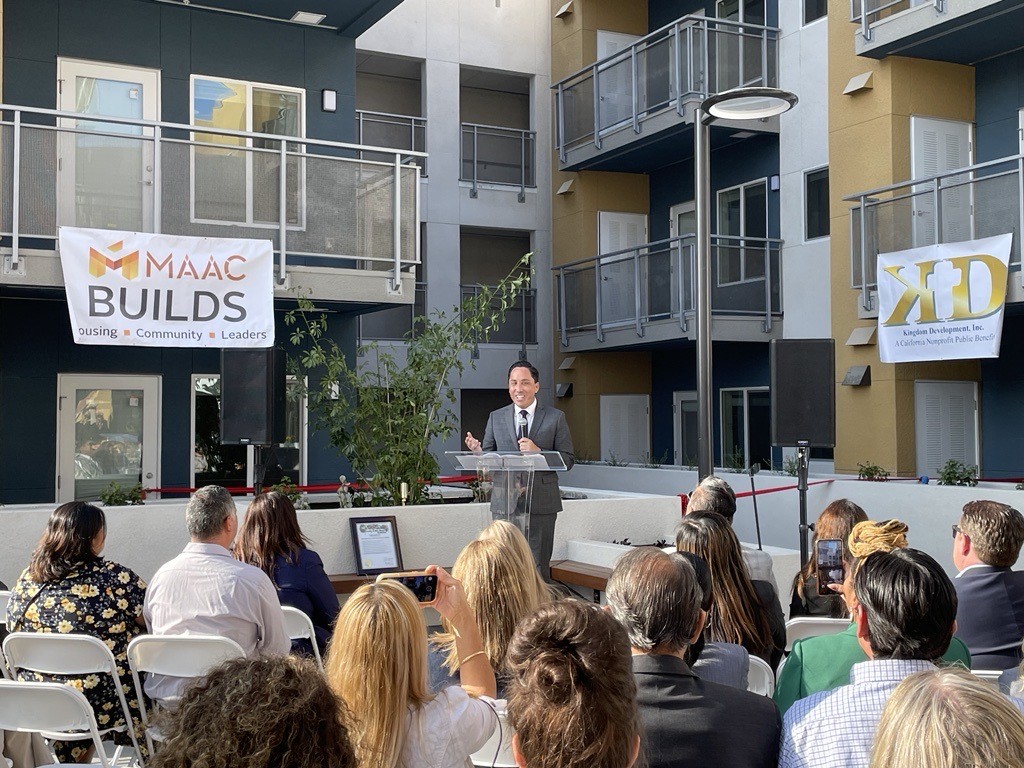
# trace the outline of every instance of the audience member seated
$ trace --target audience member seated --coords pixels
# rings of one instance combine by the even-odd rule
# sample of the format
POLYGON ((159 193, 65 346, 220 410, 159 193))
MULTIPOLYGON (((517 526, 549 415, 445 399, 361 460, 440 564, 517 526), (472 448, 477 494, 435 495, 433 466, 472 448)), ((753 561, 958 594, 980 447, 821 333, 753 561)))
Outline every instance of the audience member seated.
MULTIPOLYGON (((702 480, 692 492, 687 503, 686 514, 702 512, 715 512, 721 515, 732 525, 737 508, 735 493, 729 484, 719 477, 711 475, 702 480)), ((741 544, 741 554, 751 579, 770 583, 777 595, 780 595, 773 569, 772 558, 764 551, 750 547, 741 544)))
POLYGON ((642 727, 638 716, 629 642, 624 628, 609 613, 582 601, 568 599, 544 605, 519 623, 509 646, 507 665, 511 676, 509 687, 508 722, 514 728, 513 751, 519 768, 630 768, 637 761, 642 727))
POLYGON ((700 635, 707 613, 701 609, 702 593, 691 563, 677 555, 669 555, 654 547, 638 547, 619 558, 609 579, 606 593, 609 612, 626 628, 633 654, 632 665, 636 682, 638 707, 645 734, 643 740, 648 768, 672 768, 683 765, 772 768, 776 767, 781 723, 776 705, 764 696, 701 680, 684 662, 688 646, 700 635))
MULTIPOLYGON (((83 502, 70 502, 60 506, 50 515, 45 532, 31 557, 30 564, 15 584, 8 608, 8 628, 10 632, 77 633, 97 637, 110 648, 121 673, 119 677, 141 743, 141 726, 139 708, 127 662, 127 646, 143 629, 142 614, 146 583, 133 571, 101 556, 106 537, 106 522, 103 510, 83 502)), ((100 729, 125 725, 120 700, 109 676, 90 675, 85 677, 44 676, 25 671, 18 674, 21 679, 67 683, 83 692, 92 706, 100 729)), ((88 762, 93 751, 91 741, 53 742, 56 753, 61 762, 88 762)), ((132 743, 127 732, 113 734, 116 743, 128 746, 132 743)))
MULTIPOLYGON (((847 629, 840 633, 807 638, 795 642, 778 676, 774 698, 783 715, 798 700, 815 693, 834 689, 850 683, 850 671, 856 663, 866 661, 867 657, 858 642, 856 625, 852 623, 847 629)), ((848 560, 844 562, 845 578, 843 586, 843 601, 852 608, 858 603, 852 588, 852 578, 860 562, 874 552, 887 552, 893 549, 906 547, 908 526, 898 519, 880 522, 863 522, 856 525, 850 535, 844 553, 848 560)), ((966 646, 954 637, 941 659, 946 664, 958 663, 970 668, 970 655, 966 646)))
POLYGON ((399 582, 387 580, 359 587, 342 607, 330 645, 326 664, 327 680, 357 718, 352 731, 359 768, 395 768, 399 766, 430 766, 434 768, 464 768, 469 756, 481 748, 492 735, 498 719, 490 701, 495 695, 495 677, 460 582, 438 567, 432 565, 426 570, 438 576, 438 597, 434 606, 455 632, 461 684, 432 695, 427 686, 427 635, 421 608, 412 592, 399 582))
MULTIPOLYGON (((697 640, 688 645, 684 660, 688 666, 701 680, 726 685, 746 691, 748 686, 749 652, 739 644, 723 642, 706 642, 703 622, 697 640)), ((702 558, 690 552, 676 552, 674 555, 687 561, 693 567, 702 596, 701 609, 705 614, 709 614, 713 605, 712 582, 710 567, 702 558)))
POLYGON ((214 670, 205 678, 189 686, 176 710, 163 716, 160 725, 167 738, 149 765, 153 768, 192 768, 196 766, 230 766, 234 768, 358 768, 350 736, 351 718, 344 704, 330 688, 316 666, 308 660, 294 657, 262 657, 229 661, 214 670))
POLYGON ((970 647, 973 668, 1003 670, 1015 667, 1021 662, 1021 641, 1024 636, 1024 571, 1011 570, 1019 555, 1024 539, 1024 516, 1013 507, 993 501, 979 500, 969 502, 964 506, 960 520, 953 530, 953 560, 958 573, 954 581, 959 600, 956 635, 970 647))
MULTIPOLYGON (((227 489, 212 485, 198 489, 186 505, 185 519, 190 541, 181 554, 161 567, 154 576, 146 595, 144 614, 151 633, 159 635, 204 634, 227 637, 237 642, 248 656, 263 654, 287 654, 290 644, 276 590, 266 573, 256 567, 236 560, 230 550, 239 526, 234 502, 227 489)), ((179 699, 188 679, 148 674, 145 686, 146 695, 166 707, 179 699)))
POLYGON ((814 525, 814 534, 808 560, 794 578, 790 608, 790 618, 809 616, 844 618, 849 616, 847 607, 841 596, 833 593, 823 596, 818 594, 817 565, 817 541, 835 539, 843 541, 845 562, 845 549, 847 540, 855 525, 868 519, 863 509, 849 499, 839 499, 830 503, 823 511, 814 525))
MULTIPOLYGON (((309 616, 312 621, 320 653, 324 653, 340 608, 339 602, 318 554, 307 547, 308 540, 301 531, 294 506, 286 495, 277 491, 258 495, 248 506, 234 549, 237 558, 264 571, 275 585, 281 604, 297 608, 309 616)), ((292 641, 292 651, 306 655, 312 655, 312 647, 309 641, 302 639, 292 641)))
POLYGON ((774 668, 781 658, 786 639, 785 622, 776 593, 768 582, 750 579, 742 559, 739 542, 727 519, 716 513, 687 513, 677 529, 676 545, 679 552, 692 552, 703 558, 710 568, 714 585, 709 623, 705 631, 708 640, 741 644, 750 653, 763 659, 774 668))
POLYGON ((860 562, 853 575, 853 592, 857 601, 852 613, 858 641, 869 660, 855 664, 850 673, 850 684, 831 691, 823 691, 796 702, 785 715, 779 766, 785 768, 808 766, 867 766, 876 728, 887 698, 903 679, 916 672, 935 670, 935 664, 947 650, 955 628, 957 597, 951 580, 932 557, 916 549, 896 549, 871 553, 860 562))
MULTIPOLYGON (((476 620, 486 654, 496 675, 498 698, 505 698, 505 685, 507 678, 504 668, 505 653, 516 625, 521 618, 552 599, 549 589, 538 572, 528 542, 518 527, 504 520, 497 520, 488 525, 478 537, 464 548, 456 560, 452 575, 462 583, 468 606, 476 620)), ((459 658, 456 646, 456 637, 449 622, 442 618, 443 632, 432 637, 428 656, 429 688, 435 693, 448 686, 459 684, 459 658)))
POLYGON ((870 764, 871 768, 950 768, 954 767, 1017 768, 1024 765, 1024 719, 1017 708, 988 684, 963 669, 954 667, 920 672, 910 675, 896 687, 885 706, 877 729, 870 764))

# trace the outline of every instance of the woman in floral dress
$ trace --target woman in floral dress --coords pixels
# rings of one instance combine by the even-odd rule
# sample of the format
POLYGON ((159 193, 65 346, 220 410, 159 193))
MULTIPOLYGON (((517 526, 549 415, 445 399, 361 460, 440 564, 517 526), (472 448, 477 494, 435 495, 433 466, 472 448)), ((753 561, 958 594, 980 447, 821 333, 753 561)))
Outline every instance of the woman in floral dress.
MULTIPOLYGON (((83 502, 71 502, 58 507, 50 516, 46 529, 31 558, 29 566, 19 578, 13 590, 8 610, 8 627, 10 631, 87 634, 101 639, 112 652, 139 739, 142 745, 139 709, 127 660, 127 648, 130 641, 145 630, 142 614, 146 584, 137 574, 125 567, 100 557, 107 535, 103 510, 83 502)), ((83 692, 92 705, 100 730, 123 725, 122 708, 109 676, 92 674, 84 677, 44 676, 21 670, 19 678, 29 680, 63 682, 83 692)), ((61 762, 88 762, 93 750, 88 741, 54 742, 53 746, 61 762)), ((131 745, 128 733, 123 732, 112 735, 117 744, 131 745)))

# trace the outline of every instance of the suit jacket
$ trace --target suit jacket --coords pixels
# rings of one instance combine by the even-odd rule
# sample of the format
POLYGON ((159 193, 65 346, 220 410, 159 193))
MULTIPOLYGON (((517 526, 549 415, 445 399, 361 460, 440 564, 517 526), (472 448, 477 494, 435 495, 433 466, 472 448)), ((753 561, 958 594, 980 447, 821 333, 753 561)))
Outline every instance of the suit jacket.
MULTIPOLYGON (((299 551, 295 563, 291 563, 284 557, 279 555, 275 560, 274 579, 281 604, 297 608, 309 616, 312 621, 320 652, 325 654, 340 607, 337 596, 324 569, 321 558, 315 551, 303 548, 299 551)), ((306 655, 312 655, 312 645, 306 640, 294 640, 291 651, 306 655)))
POLYGON ((685 766, 744 768, 774 768, 777 764, 781 727, 780 714, 770 698, 701 680, 678 657, 663 655, 638 655, 633 657, 634 676, 637 686, 638 711, 644 728, 643 745, 650 768, 678 768, 685 766))
POLYGON ((749 652, 739 644, 711 642, 705 645, 696 661, 689 667, 702 680, 746 691, 748 686, 749 652))
POLYGON ((958 598, 957 623, 957 635, 970 649, 973 668, 990 669, 1005 669, 1016 666, 1021 660, 1021 643, 1024 636, 1024 572, 986 565, 973 567, 953 579, 958 598))
MULTIPOLYGON (((564 413, 554 408, 547 407, 538 401, 529 437, 541 450, 559 451, 567 467, 571 469, 575 461, 572 439, 564 413)), ((518 432, 515 420, 516 406, 513 404, 494 411, 489 416, 481 446, 484 452, 503 451, 518 451, 518 432)), ((530 511, 532 515, 557 514, 562 508, 557 472, 552 471, 541 471, 534 474, 530 511)))

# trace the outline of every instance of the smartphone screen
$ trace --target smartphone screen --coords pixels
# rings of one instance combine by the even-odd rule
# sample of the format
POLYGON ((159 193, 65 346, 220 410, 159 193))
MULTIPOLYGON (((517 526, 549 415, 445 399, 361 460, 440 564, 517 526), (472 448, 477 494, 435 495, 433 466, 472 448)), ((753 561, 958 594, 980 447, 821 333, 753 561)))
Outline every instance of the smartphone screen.
POLYGON ((843 559, 843 543, 841 539, 823 539, 817 541, 816 554, 818 593, 820 596, 837 594, 828 586, 832 584, 842 584, 845 577, 843 559))
POLYGON ((437 595, 437 576, 432 574, 400 574, 392 575, 388 574, 381 577, 391 580, 395 580, 407 587, 415 596, 419 603, 433 603, 437 595))

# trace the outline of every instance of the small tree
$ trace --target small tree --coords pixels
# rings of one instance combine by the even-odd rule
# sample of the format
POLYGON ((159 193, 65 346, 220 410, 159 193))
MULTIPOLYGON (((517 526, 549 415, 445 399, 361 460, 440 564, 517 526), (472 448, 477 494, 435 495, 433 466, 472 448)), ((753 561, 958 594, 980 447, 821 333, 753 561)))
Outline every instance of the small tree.
POLYGON ((369 487, 375 504, 392 504, 402 498, 401 485, 406 483, 410 505, 426 501, 425 486, 438 478, 439 466, 428 447, 435 438, 448 439, 458 423, 449 405, 456 401, 450 378, 464 371, 469 352, 477 342, 485 342, 504 321, 507 312, 531 279, 530 254, 526 254, 497 286, 483 287, 449 314, 439 311, 416 319, 405 337, 405 363, 391 350, 372 342, 362 347, 360 352, 374 352, 375 362, 360 369, 357 362, 351 363, 335 341, 326 336, 327 316, 307 298, 300 299, 298 309, 287 314, 284 322, 292 328, 290 341, 297 353, 289 357, 289 365, 301 382, 304 376, 320 382, 307 390, 315 427, 326 431, 332 444, 350 461, 358 479, 369 487))

